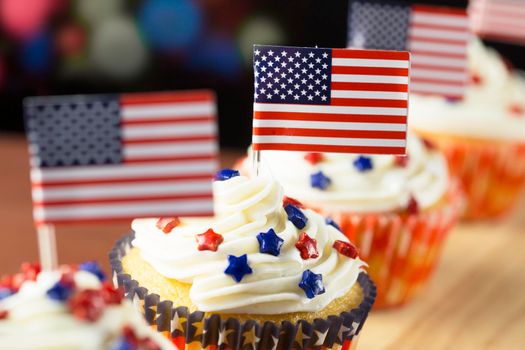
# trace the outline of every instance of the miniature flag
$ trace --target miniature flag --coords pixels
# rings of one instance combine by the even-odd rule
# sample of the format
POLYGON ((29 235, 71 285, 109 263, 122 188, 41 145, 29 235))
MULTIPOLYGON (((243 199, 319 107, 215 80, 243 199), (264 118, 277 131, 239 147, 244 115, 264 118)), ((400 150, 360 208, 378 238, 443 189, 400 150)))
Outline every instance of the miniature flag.
POLYGON ((217 168, 216 111, 214 94, 209 91, 189 91, 141 94, 60 96, 27 98, 24 103, 31 161, 31 175, 34 217, 37 224, 112 220, 151 216, 178 216, 209 215, 213 214, 212 191, 212 177, 217 168))
POLYGON ((391 51, 307 48, 255 45, 254 52, 255 92, 254 97, 253 150, 275 150, 383 154, 404 154, 406 145, 409 64, 409 53, 391 51))
POLYGON ((410 91, 423 94, 435 94, 457 99, 463 98, 468 77, 467 62, 467 47, 470 35, 468 18, 465 9, 460 9, 421 5, 412 5, 401 2, 373 2, 369 0, 350 0, 348 23, 348 46, 360 48, 398 50, 409 50, 411 54, 411 70, 410 91))
POLYGON ((519 44, 525 44, 525 0, 471 0, 469 4, 469 12, 473 31, 483 38, 519 44))

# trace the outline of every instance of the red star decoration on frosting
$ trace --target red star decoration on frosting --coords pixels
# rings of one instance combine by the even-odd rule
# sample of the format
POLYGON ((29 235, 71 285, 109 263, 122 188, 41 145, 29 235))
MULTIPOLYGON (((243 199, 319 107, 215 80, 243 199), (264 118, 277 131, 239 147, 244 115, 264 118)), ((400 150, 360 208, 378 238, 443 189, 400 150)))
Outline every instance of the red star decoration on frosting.
POLYGON ((481 85, 483 82, 483 80, 481 76, 476 72, 472 72, 471 75, 471 81, 473 85, 481 85))
POLYGON ((403 156, 395 156, 394 160, 394 164, 397 166, 402 167, 406 167, 408 163, 409 159, 409 156, 407 155, 403 156))
POLYGON ((196 239, 198 246, 198 250, 202 251, 204 250, 217 251, 218 247, 223 241, 223 236, 215 232, 210 228, 204 233, 196 235, 196 239))
POLYGON ((419 213, 419 205, 416 199, 411 194, 406 210, 408 214, 415 215, 419 213))
POLYGON ((311 153, 307 153, 304 157, 304 159, 313 165, 314 165, 320 162, 324 159, 324 157, 322 153, 314 152, 309 152, 311 153))
POLYGON ((508 108, 509 111, 513 116, 518 117, 522 117, 524 114, 524 107, 518 104, 511 104, 508 108))
POLYGON ((291 204, 295 206, 296 207, 303 209, 305 208, 303 204, 299 201, 293 198, 286 196, 284 196, 283 199, 283 207, 285 207, 289 204, 291 204))
POLYGON ((180 224, 180 220, 178 218, 174 217, 162 217, 160 218, 159 218, 156 224, 156 227, 163 231, 163 232, 167 234, 169 233, 176 227, 180 224))
POLYGON ((131 344, 133 348, 139 349, 150 350, 162 350, 157 344, 155 344, 153 340, 147 337, 143 338, 139 338, 132 327, 127 324, 123 329, 122 333, 125 339, 131 344))
POLYGON ((339 240, 336 240, 333 244, 333 248, 338 252, 343 255, 348 257, 354 259, 358 256, 358 249, 352 244, 351 243, 339 240))
POLYGON ((8 318, 9 314, 10 313, 6 310, 0 310, 0 320, 3 320, 8 318))
POLYGON ((103 312, 106 306, 102 292, 99 290, 95 290, 87 289, 79 292, 75 294, 69 299, 68 304, 70 310, 73 315, 78 319, 87 321, 94 322, 99 319, 103 312))
POLYGON ((317 248, 317 241, 309 236, 306 232, 302 232, 300 236, 298 241, 296 242, 295 247, 300 251, 300 255, 303 260, 313 258, 317 258, 319 255, 317 248))
POLYGON ((436 149, 436 145, 431 141, 427 139, 423 138, 422 140, 424 145, 425 146, 427 150, 432 150, 436 149))

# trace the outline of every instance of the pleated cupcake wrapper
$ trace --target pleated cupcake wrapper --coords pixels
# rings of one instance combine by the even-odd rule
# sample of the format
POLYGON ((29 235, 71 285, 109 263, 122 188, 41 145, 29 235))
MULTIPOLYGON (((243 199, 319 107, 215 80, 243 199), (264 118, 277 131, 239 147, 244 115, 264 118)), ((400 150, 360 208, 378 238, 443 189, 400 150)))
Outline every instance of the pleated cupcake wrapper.
POLYGON ((427 282, 439 259, 444 240, 460 214, 464 205, 463 197, 460 185, 457 181, 453 181, 444 204, 437 208, 416 214, 398 213, 379 214, 375 213, 368 214, 340 212, 331 212, 321 209, 317 210, 323 214, 332 217, 340 226, 345 235, 359 247, 361 259, 368 263, 368 273, 377 286, 378 293, 375 308, 382 308, 395 306, 403 304, 410 300, 427 282))
POLYGON ((517 144, 509 144, 494 142, 472 142, 449 138, 443 138, 431 135, 427 137, 437 145, 445 153, 452 174, 461 179, 468 201, 464 215, 465 219, 494 218, 506 215, 514 208, 525 186, 525 143, 517 144))
POLYGON ((234 318, 223 319, 217 314, 207 317, 203 311, 190 312, 185 306, 176 307, 171 301, 161 299, 159 295, 151 293, 128 275, 123 272, 121 260, 129 251, 133 238, 133 233, 118 241, 110 253, 110 260, 113 273, 113 281, 115 285, 124 289, 126 297, 130 299, 154 329, 168 337, 178 349, 188 349, 267 350, 338 349, 350 350, 355 348, 358 335, 373 305, 376 295, 376 287, 366 273, 361 273, 358 278, 358 282, 363 290, 364 298, 361 304, 356 308, 337 315, 330 316, 326 319, 315 319, 313 323, 305 321, 299 321, 295 324, 285 321, 280 323, 270 322, 261 323, 254 320, 242 322, 234 318))

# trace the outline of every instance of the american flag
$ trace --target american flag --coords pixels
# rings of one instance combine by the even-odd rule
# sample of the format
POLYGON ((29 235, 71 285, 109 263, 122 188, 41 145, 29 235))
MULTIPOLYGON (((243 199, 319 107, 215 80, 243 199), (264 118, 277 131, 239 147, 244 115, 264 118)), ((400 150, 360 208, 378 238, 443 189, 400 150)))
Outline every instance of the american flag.
POLYGON ((449 8, 436 6, 412 5, 406 3, 390 1, 386 2, 373 2, 369 0, 351 0, 349 9, 348 42, 349 47, 398 50, 409 50, 411 54, 411 70, 410 91, 415 93, 440 95, 456 99, 463 98, 468 76, 467 71, 467 47, 470 36, 468 18, 465 9, 449 8))
POLYGON ((255 45, 254 50, 254 67, 255 81, 253 135, 253 150, 280 150, 382 154, 404 154, 406 145, 409 64, 409 53, 391 51, 308 48, 255 45))
POLYGON ((148 216, 209 215, 213 213, 212 194, 212 177, 217 168, 216 111, 214 94, 209 91, 198 91, 139 94, 35 97, 27 98, 24 103, 31 161, 31 175, 34 218, 37 224, 53 224, 71 222, 116 220, 148 216))
POLYGON ((520 44, 525 44, 525 0, 471 0, 468 9, 471 21, 472 30, 480 36, 489 39, 520 44))

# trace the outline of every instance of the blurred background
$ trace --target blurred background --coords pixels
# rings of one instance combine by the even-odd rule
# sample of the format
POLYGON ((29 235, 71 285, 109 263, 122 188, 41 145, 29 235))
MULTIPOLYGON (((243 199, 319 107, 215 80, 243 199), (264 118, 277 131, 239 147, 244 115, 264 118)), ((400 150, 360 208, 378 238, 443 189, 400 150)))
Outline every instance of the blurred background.
MULTIPOLYGON (((221 146, 246 147, 251 137, 252 74, 251 65, 252 47, 253 43, 331 47, 344 47, 346 42, 346 21, 348 2, 344 0, 320 1, 308 0, 85 0, 0 0, 0 131, 23 132, 23 123, 21 101, 24 96, 37 95, 147 91, 174 89, 212 88, 218 92, 221 139, 221 146)), ((525 56, 521 47, 492 43, 517 66, 525 67, 525 56)), ((468 1, 418 1, 466 7, 468 1)))

